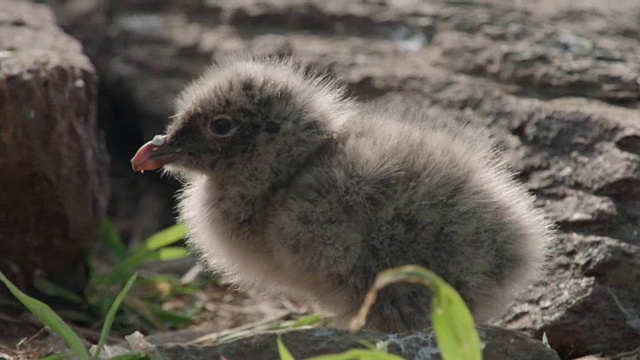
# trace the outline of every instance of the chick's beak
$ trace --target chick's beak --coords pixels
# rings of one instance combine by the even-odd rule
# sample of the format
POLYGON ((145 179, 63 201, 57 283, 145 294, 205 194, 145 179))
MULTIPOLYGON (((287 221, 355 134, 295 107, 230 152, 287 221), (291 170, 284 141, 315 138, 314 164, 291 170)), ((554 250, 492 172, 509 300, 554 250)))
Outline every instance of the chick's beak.
POLYGON ((131 164, 134 171, 155 170, 178 159, 180 155, 180 149, 173 147, 165 142, 166 135, 156 135, 153 140, 145 144, 141 147, 139 149, 131 160, 131 164))

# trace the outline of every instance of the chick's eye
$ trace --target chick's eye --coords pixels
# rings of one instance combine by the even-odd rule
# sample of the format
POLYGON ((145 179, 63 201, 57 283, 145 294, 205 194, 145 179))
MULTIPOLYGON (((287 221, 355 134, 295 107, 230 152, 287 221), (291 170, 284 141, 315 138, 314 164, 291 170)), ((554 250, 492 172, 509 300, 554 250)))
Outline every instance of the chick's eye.
POLYGON ((210 127, 212 133, 217 136, 223 137, 230 136, 234 131, 236 127, 235 123, 231 117, 225 114, 221 114, 214 117, 211 122, 210 127))

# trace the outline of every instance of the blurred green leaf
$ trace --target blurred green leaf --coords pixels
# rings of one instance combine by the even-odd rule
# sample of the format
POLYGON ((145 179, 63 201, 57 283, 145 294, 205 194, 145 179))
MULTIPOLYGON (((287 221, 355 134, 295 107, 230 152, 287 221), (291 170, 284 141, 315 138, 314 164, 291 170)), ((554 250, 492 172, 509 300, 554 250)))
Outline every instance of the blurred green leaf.
POLYGON ((142 354, 122 354, 124 355, 120 355, 113 357, 112 357, 108 360, 146 360, 150 358, 146 355, 142 354))
POLYGON ((204 279, 199 279, 189 283, 184 284, 181 282, 179 277, 173 274, 155 274, 141 279, 146 285, 162 288, 165 283, 170 284, 170 291, 162 293, 162 298, 173 297, 180 295, 185 295, 189 296, 194 294, 200 290, 208 282, 204 279))
POLYGON ((386 352, 381 350, 361 349, 352 349, 342 353, 323 355, 309 358, 305 360, 403 360, 403 358, 394 354, 390 354, 386 352))
MULTIPOLYGON (((403 358, 396 355, 390 354, 383 350, 377 349, 352 349, 342 353, 323 355, 306 359, 308 360, 403 360, 403 358)), ((280 360, 294 360, 294 358, 282 341, 281 335, 278 335, 277 342, 278 349, 280 360)))
POLYGON ((46 295, 54 297, 59 297, 64 299, 70 302, 81 305, 86 303, 83 297, 73 292, 58 285, 47 279, 42 277, 37 277, 34 282, 34 286, 37 290, 46 295))
POLYGON ((101 351, 106 343, 108 339, 115 316, 122 302, 132 287, 136 280, 138 274, 133 274, 126 284, 122 290, 115 299, 112 304, 107 315, 103 326, 98 344, 93 359, 98 359, 101 351))
POLYGON ((109 229, 113 229, 106 220, 103 227, 107 238, 118 239, 111 241, 116 252, 122 255, 119 263, 106 274, 99 276, 93 278, 94 283, 101 286, 110 286, 115 284, 122 283, 129 278, 136 268, 142 264, 151 261, 164 261, 176 259, 184 257, 188 255, 188 251, 183 247, 173 247, 169 246, 182 240, 186 235, 186 227, 182 224, 176 224, 160 231, 152 235, 140 245, 128 256, 125 249, 123 256, 121 250, 123 249, 117 244, 123 244, 117 235, 112 235, 109 229))
POLYGON ((306 316, 299 319, 294 322, 290 327, 293 328, 300 328, 300 327, 316 325, 321 324, 323 321, 323 317, 319 315, 315 314, 307 316, 306 316))
POLYGON ((352 331, 361 328, 364 324, 370 308, 375 301, 378 291, 389 284, 400 282, 408 282, 420 284, 429 287, 433 293, 431 319, 437 342, 444 360, 482 360, 482 346, 471 313, 457 291, 436 274, 419 266, 408 265, 384 271, 377 276, 373 286, 367 294, 365 301, 357 315, 351 322, 350 327, 352 331))
POLYGON ((39 360, 58 360, 71 358, 71 356, 70 355, 60 354, 54 354, 42 358, 39 360))
POLYGON ((194 323, 193 319, 190 317, 166 310, 156 304, 148 303, 149 307, 155 316, 162 321, 173 325, 178 327, 182 327, 190 325, 194 323))
POLYGON ((108 219, 104 218, 100 225, 100 230, 99 234, 101 240, 104 244, 110 251, 113 255, 117 261, 123 261, 127 256, 127 249, 124 243, 119 235, 116 230, 112 222, 108 219))
POLYGON ((103 288, 99 289, 93 289, 86 294, 87 301, 90 305, 93 308, 100 318, 104 318, 108 312, 114 296, 107 292, 107 290, 103 288))
POLYGON ((174 247, 165 247, 153 252, 146 258, 145 262, 150 261, 165 261, 178 259, 183 258, 189 255, 189 251, 183 247, 176 246, 174 247))
POLYGON ((444 360, 455 360, 459 359, 480 360, 482 357, 482 347, 481 342, 476 330, 472 315, 468 308, 456 290, 438 277, 434 283, 437 289, 432 301, 432 322, 438 343, 444 360))
POLYGON ((277 340, 277 344, 280 360, 295 360, 294 358, 282 341, 281 336, 282 335, 278 335, 277 340))
POLYGON ((375 344, 369 341, 365 340, 359 340, 359 343, 366 347, 367 349, 372 350, 376 350, 381 351, 388 352, 388 342, 386 341, 377 341, 375 344))
POLYGON ((47 305, 38 300, 31 297, 25 294, 21 291, 13 284, 0 271, 0 279, 7 287, 12 294, 39 320, 63 338, 72 350, 78 359, 83 360, 87 360, 91 359, 87 350, 81 338, 47 305))
POLYGON ((178 259, 188 255, 188 250, 183 247, 166 247, 155 251, 149 252, 143 252, 133 255, 117 265, 110 271, 106 274, 95 278, 95 282, 100 285, 110 286, 111 285, 123 282, 134 272, 135 268, 146 262, 155 261, 164 261, 178 259))
POLYGON ((87 306, 78 306, 74 308, 64 307, 57 307, 55 310, 58 315, 67 322, 76 324, 78 325, 83 324, 89 326, 95 323, 96 319, 95 315, 90 312, 87 306))
MULTIPOLYGON (((165 324, 155 315, 151 308, 151 302, 140 299, 142 298, 132 296, 127 300, 126 307, 130 312, 135 314, 145 320, 150 325, 155 329, 165 330, 166 328, 165 324)), ((143 325, 141 322, 139 325, 143 325)))
POLYGON ((132 257, 136 257, 173 244, 185 238, 187 230, 185 225, 181 224, 176 224, 160 231, 152 235, 133 251, 132 257))

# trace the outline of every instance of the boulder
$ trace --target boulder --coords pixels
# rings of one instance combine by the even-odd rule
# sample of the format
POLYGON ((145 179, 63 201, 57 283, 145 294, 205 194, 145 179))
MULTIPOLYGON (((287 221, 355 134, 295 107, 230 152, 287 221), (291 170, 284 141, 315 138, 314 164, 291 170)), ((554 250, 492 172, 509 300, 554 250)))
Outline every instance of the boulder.
MULTIPOLYGON (((330 328, 289 331, 282 334, 282 342, 296 359, 304 359, 315 356, 338 353, 353 349, 365 349, 363 342, 385 345, 389 352, 407 359, 438 360, 443 359, 436 344, 434 333, 429 330, 390 335, 367 332, 352 334, 346 331, 330 328)), ((271 359, 279 359, 277 344, 277 333, 264 333, 217 345, 194 345, 164 344, 153 346, 144 352, 151 359, 197 359, 209 358, 214 359, 223 358, 231 360, 236 359, 256 360, 271 359)), ((493 360, 510 359, 533 360, 552 360, 559 359, 555 352, 538 341, 533 340, 514 331, 491 327, 481 327, 478 332, 484 344, 483 358, 493 360)))
POLYGON ((97 239, 100 222, 106 210, 108 196, 107 155, 99 135, 97 124, 97 75, 90 61, 83 53, 81 44, 57 27, 52 12, 46 7, 26 2, 0 0, 0 162, 0 228, 0 269, 23 288, 28 289, 32 286, 34 274, 39 273, 73 289, 81 290, 84 283, 84 259, 97 239))

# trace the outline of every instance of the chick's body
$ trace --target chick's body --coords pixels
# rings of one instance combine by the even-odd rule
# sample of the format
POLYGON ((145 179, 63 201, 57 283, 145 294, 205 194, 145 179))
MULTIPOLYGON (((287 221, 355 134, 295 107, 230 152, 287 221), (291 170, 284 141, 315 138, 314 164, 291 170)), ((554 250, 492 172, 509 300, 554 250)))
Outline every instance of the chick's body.
MULTIPOLYGON (((167 130, 167 142, 196 157, 168 164, 166 168, 186 180, 185 188, 180 197, 179 211, 190 232, 189 242, 213 269, 239 285, 287 292, 310 299, 334 314, 338 325, 346 324, 358 309, 378 272, 395 266, 417 264, 433 270, 456 288, 480 321, 497 312, 519 290, 538 275, 550 226, 533 207, 527 192, 512 181, 482 131, 471 130, 424 111, 359 104, 345 99, 336 84, 318 77, 305 75, 289 63, 245 59, 215 68, 185 91, 180 101, 178 118, 167 130), (233 120, 233 135, 220 135, 219 113, 233 120), (209 144, 190 149, 189 144, 200 141, 209 144)), ((412 284, 395 284, 382 291, 367 321, 370 328, 391 332, 423 328, 427 325, 430 306, 428 290, 412 284)))

